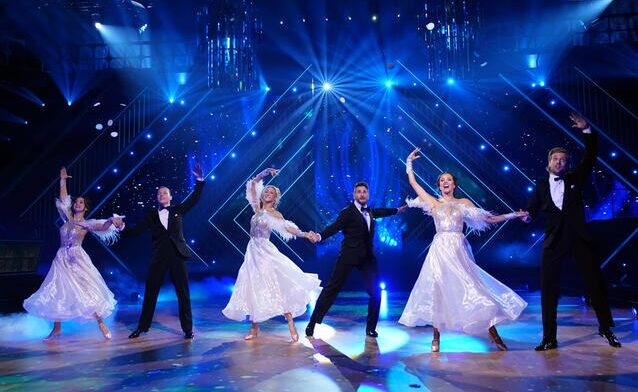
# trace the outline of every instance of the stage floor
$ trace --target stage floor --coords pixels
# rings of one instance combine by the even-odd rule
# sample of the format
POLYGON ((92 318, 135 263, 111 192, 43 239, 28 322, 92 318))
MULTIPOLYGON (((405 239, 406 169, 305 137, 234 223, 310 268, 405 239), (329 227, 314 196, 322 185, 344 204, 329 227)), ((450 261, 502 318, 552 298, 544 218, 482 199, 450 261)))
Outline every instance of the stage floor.
MULTIPOLYGON (((379 339, 366 338, 364 334, 367 298, 364 293, 349 292, 341 295, 311 341, 302 337, 298 343, 292 343, 283 316, 263 323, 259 337, 251 341, 242 340, 250 324, 227 321, 220 313, 228 297, 221 295, 193 302, 196 338, 185 342, 179 327, 176 302, 168 300, 159 303, 153 327, 150 332, 135 340, 126 339, 136 322, 141 305, 118 305, 117 313, 106 321, 114 336, 110 342, 104 340, 95 323, 64 323, 62 338, 44 343, 41 339, 48 334, 51 324, 23 313, 0 317, 0 390, 33 391, 126 390, 220 390, 255 391, 520 391, 623 391, 638 390, 638 324, 628 309, 615 309, 616 334, 624 345, 619 349, 612 348, 598 335, 594 314, 576 298, 562 298, 559 313, 559 349, 542 353, 534 352, 533 348, 541 339, 539 297, 533 294, 523 295, 530 304, 518 322, 500 326, 499 331, 511 351, 499 353, 486 336, 470 336, 448 333, 441 335, 441 353, 430 354, 431 328, 406 328, 396 323, 408 295, 388 293, 386 315, 378 325, 379 339)), ((297 328, 302 336, 308 318, 297 318, 297 328)))

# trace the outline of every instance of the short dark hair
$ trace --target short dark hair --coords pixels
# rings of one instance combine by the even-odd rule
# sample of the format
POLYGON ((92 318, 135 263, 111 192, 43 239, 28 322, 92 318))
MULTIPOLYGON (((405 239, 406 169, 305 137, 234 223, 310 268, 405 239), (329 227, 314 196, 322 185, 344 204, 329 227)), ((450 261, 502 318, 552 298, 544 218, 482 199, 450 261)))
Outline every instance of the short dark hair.
POLYGON ((359 181, 355 183, 354 189, 356 189, 358 187, 362 186, 369 190, 369 187, 367 183, 363 181, 359 181))

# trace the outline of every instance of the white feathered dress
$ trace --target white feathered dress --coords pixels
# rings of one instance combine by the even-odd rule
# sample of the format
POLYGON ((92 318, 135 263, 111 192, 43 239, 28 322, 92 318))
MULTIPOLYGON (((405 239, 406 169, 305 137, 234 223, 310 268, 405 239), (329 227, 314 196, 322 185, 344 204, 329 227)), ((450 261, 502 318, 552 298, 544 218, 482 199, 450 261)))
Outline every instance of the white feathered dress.
POLYGON ((427 203, 415 199, 407 201, 409 206, 421 208, 435 220, 436 232, 427 255, 399 322, 409 327, 431 325, 442 331, 456 331, 474 335, 485 333, 489 327, 504 321, 517 319, 527 304, 519 295, 484 271, 475 262, 471 248, 463 232, 463 224, 474 230, 483 230, 490 226, 484 219, 492 214, 479 208, 469 207, 459 202, 446 202, 439 205, 432 211, 427 203))
POLYGON ((118 230, 112 225, 106 230, 101 229, 105 220, 92 219, 84 221, 76 221, 72 219, 71 206, 71 197, 67 196, 61 200, 56 199, 56 206, 64 223, 60 228, 60 239, 61 245, 41 286, 37 291, 24 301, 23 306, 29 313, 51 321, 64 321, 73 319, 88 320, 95 320, 96 315, 101 318, 109 316, 115 308, 116 301, 99 272, 93 264, 89 256, 82 247, 82 241, 88 232, 95 234, 104 242, 109 243, 115 242, 118 237, 118 230))
POLYGON ((294 223, 274 216, 264 210, 258 210, 259 198, 263 189, 263 181, 248 181, 246 197, 256 213, 251 219, 250 226, 250 239, 247 246, 243 263, 240 267, 234 289, 228 304, 222 311, 227 318, 238 321, 243 321, 248 318, 251 322, 261 322, 286 313, 291 313, 293 318, 304 314, 311 298, 310 293, 319 289, 321 283, 316 274, 305 273, 291 260, 279 251, 269 239, 272 230, 276 231, 285 241, 296 237, 285 229, 292 228, 299 232, 298 228, 294 223))

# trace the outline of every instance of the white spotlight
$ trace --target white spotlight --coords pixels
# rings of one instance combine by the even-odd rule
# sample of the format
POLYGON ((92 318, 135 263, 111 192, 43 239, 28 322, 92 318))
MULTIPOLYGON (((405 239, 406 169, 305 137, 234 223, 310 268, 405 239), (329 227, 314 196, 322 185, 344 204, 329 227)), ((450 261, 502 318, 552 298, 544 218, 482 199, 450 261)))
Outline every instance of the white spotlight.
POLYGON ((328 82, 324 82, 322 85, 322 89, 325 91, 330 91, 332 88, 332 84, 328 82))
POLYGON ((435 28, 435 24, 432 22, 428 22, 430 23, 427 23, 425 27, 430 31, 434 29, 435 28))
POLYGON ((95 22, 94 24, 95 28, 99 30, 100 28, 101 30, 102 24, 99 22, 95 22))

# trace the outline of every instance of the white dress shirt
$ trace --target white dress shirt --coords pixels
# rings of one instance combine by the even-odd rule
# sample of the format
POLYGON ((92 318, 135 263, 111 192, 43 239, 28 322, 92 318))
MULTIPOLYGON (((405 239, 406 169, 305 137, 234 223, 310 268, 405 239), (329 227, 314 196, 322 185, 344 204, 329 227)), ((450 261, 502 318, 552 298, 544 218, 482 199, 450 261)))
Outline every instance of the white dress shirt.
POLYGON ((357 208, 357 209, 363 216, 366 221, 368 229, 369 231, 370 229, 371 219, 370 215, 368 211, 361 211, 361 208, 367 206, 363 206, 356 201, 354 201, 354 203, 357 208))
POLYGON ((168 229, 168 226, 169 212, 167 208, 165 208, 163 209, 158 211, 159 217, 161 223, 165 229, 168 229))
POLYGON ((563 201, 565 184, 563 179, 556 180, 556 175, 550 173, 549 180, 549 187, 552 200, 555 205, 558 209, 562 210, 563 201))

